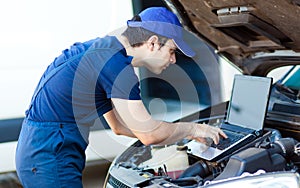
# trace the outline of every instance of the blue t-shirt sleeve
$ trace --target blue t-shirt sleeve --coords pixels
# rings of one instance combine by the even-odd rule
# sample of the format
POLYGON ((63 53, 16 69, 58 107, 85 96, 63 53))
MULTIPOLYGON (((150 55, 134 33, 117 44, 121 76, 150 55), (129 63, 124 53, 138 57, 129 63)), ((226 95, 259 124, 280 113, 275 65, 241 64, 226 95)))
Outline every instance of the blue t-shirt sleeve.
POLYGON ((100 82, 107 95, 107 98, 118 98, 132 100, 139 100, 141 99, 140 95, 139 82, 137 75, 135 74, 133 66, 131 64, 132 57, 126 56, 122 52, 118 52, 111 57, 106 63, 100 73, 98 82, 100 82))

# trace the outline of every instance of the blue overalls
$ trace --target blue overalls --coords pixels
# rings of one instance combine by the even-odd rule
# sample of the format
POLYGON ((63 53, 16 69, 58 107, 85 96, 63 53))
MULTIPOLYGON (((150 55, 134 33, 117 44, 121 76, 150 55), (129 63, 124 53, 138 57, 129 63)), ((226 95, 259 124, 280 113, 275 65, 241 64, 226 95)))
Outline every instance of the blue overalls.
MULTIPOLYGON (((85 150, 87 146, 87 142, 83 138, 76 124, 71 124, 60 122, 35 122, 26 118, 23 122, 18 142, 16 153, 16 167, 18 176, 22 185, 26 188, 61 188, 63 187, 82 188, 82 174, 85 164, 85 150)), ((30 110, 37 95, 44 86, 46 82, 50 79, 68 63, 66 62, 51 71, 46 78, 42 79, 37 88, 33 96, 29 110, 30 110)))
MULTIPOLYGON (((111 98, 120 98, 130 100, 140 100, 139 80, 131 64, 133 57, 127 56, 126 51, 116 37, 112 36, 107 36, 75 45, 70 51, 63 52, 65 56, 59 56, 59 61, 54 61, 55 67, 50 69, 46 73, 42 78, 32 98, 31 103, 22 127, 18 142, 16 153, 16 163, 17 173, 21 182, 25 188, 60 188, 64 187, 78 188, 82 187, 81 174, 85 164, 85 150, 87 146, 89 129, 94 120, 112 109, 111 98), (41 98, 42 94, 51 88, 57 92, 56 98, 41 98), (39 116, 48 115, 60 116, 49 122, 39 116), (47 105, 52 101, 54 105, 47 105), (78 123, 64 123, 73 121, 78 123), (68 64, 67 69, 62 68, 68 64), (47 88, 43 86, 48 82, 47 88), (61 123, 61 119, 66 120, 61 123), (49 107, 55 106, 55 109, 49 107)), ((47 95, 53 96, 51 92, 47 95)))

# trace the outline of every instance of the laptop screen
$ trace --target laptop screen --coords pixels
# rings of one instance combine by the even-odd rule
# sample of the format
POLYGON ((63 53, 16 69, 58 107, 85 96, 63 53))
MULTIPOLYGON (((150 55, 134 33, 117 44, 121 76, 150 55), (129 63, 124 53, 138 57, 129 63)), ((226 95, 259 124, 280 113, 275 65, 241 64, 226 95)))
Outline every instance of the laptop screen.
POLYGON ((228 123, 256 130, 261 130, 263 127, 266 112, 269 98, 270 89, 272 82, 272 78, 240 75, 235 75, 234 81, 233 83, 232 92, 226 119, 228 123))

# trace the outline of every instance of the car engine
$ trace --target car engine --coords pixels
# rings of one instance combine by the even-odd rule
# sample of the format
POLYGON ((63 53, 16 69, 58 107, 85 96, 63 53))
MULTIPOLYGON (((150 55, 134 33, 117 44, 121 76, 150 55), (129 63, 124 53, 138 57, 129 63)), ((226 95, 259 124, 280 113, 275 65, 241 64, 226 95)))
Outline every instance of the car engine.
MULTIPOLYGON (((125 176, 133 182, 126 182, 131 187, 151 187, 155 185, 155 187, 199 187, 206 186, 212 183, 236 177, 241 177, 258 173, 277 172, 299 172, 300 158, 300 142, 291 137, 282 137, 278 130, 272 128, 266 128, 263 135, 245 146, 216 161, 208 161, 200 158, 190 153, 187 144, 191 140, 183 140, 173 145, 159 146, 144 146, 139 140, 129 148, 120 156, 114 162, 117 171, 112 170, 110 175, 125 176), (124 174, 118 174, 123 171, 119 169, 124 169, 124 174)), ((112 185, 114 183, 110 176, 108 179, 112 185)))

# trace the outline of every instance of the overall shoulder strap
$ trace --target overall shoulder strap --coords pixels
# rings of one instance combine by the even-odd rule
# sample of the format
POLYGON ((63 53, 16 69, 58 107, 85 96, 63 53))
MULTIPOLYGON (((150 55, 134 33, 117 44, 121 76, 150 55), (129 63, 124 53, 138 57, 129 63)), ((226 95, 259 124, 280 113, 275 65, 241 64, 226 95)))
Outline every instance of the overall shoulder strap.
POLYGON ((67 63, 63 63, 61 64, 57 67, 55 68, 51 71, 47 75, 44 79, 42 79, 35 90, 35 91, 31 100, 28 110, 27 109, 25 113, 26 115, 27 116, 32 107, 33 104, 38 94, 47 82, 58 72, 64 67, 68 64, 67 63))
MULTIPOLYGON (((86 49, 86 48, 90 47, 91 44, 93 44, 93 41, 90 41, 85 44, 88 46, 84 46, 84 45, 80 43, 76 43, 72 46, 76 46, 77 54, 72 56, 65 60, 59 63, 59 65, 53 69, 47 74, 45 78, 41 79, 41 80, 36 88, 30 103, 28 110, 26 110, 25 114, 27 116, 32 107, 33 104, 37 96, 46 83, 57 73, 65 67, 68 63, 81 56, 85 53, 86 49)), ((65 51, 64 55, 66 55, 66 56, 71 54, 71 53, 69 54, 69 50, 65 50, 64 53, 65 51)), ((57 58, 53 61, 55 62, 57 59, 57 58)))

